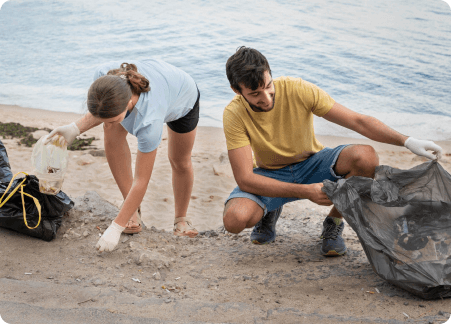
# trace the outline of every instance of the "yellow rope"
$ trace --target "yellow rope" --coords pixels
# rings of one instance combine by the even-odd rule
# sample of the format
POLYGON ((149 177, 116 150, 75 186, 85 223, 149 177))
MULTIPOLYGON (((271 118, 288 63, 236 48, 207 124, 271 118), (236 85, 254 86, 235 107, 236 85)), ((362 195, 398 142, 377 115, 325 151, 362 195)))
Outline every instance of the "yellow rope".
POLYGON ((19 188, 20 187, 21 196, 23 207, 23 212, 24 222, 26 226, 30 229, 34 229, 38 227, 40 223, 41 219, 41 206, 38 200, 38 199, 27 193, 23 192, 23 187, 26 186, 22 184, 26 181, 26 178, 23 179, 21 183, 17 185, 7 197, 3 200, 4 197, 12 185, 13 181, 14 181, 15 177, 22 173, 28 176, 28 174, 24 172, 17 172, 13 177, 4 193, 0 199, 0 208, 10 199, 19 188), (24 195, 25 195, 32 198, 38 210, 39 215, 39 219, 37 225, 34 227, 30 227, 27 222, 26 217, 26 212, 24 199, 24 195))

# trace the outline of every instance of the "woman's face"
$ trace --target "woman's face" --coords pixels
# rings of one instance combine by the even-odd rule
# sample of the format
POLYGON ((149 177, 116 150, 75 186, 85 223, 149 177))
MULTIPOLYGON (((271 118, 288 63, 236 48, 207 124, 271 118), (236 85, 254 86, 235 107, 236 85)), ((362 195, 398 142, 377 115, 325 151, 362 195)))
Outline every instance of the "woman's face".
POLYGON ((104 119, 100 118, 103 123, 108 124, 114 124, 121 123, 124 119, 128 110, 126 109, 124 112, 117 116, 110 118, 108 118, 104 119))
POLYGON ((100 118, 104 124, 112 124, 121 123, 124 119, 126 115, 127 111, 131 110, 133 107, 133 102, 131 98, 126 108, 120 115, 113 117, 104 119, 100 118))

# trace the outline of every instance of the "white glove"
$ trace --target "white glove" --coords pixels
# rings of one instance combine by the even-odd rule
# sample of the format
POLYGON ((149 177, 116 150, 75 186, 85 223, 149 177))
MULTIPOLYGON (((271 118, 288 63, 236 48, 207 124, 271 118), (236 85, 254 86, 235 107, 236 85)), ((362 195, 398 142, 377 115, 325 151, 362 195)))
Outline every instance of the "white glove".
POLYGON ((111 224, 103 234, 96 245, 96 249, 100 251, 100 252, 104 251, 108 252, 109 251, 113 251, 115 247, 116 247, 119 241, 121 233, 124 231, 125 227, 123 227, 119 225, 113 221, 111 224))
POLYGON ((418 155, 427 157, 428 158, 432 160, 438 160, 441 158, 442 148, 433 142, 431 141, 419 140, 412 137, 410 137, 405 141, 404 146, 407 148, 412 152, 418 155), (430 153, 432 152, 427 152, 427 150, 430 150, 434 152, 430 153))
POLYGON ((58 134, 62 135, 65 139, 67 143, 67 146, 70 146, 78 135, 80 135, 80 131, 74 121, 73 123, 55 128, 47 137, 47 138, 44 143, 46 145, 51 142, 51 138, 55 135, 58 134))

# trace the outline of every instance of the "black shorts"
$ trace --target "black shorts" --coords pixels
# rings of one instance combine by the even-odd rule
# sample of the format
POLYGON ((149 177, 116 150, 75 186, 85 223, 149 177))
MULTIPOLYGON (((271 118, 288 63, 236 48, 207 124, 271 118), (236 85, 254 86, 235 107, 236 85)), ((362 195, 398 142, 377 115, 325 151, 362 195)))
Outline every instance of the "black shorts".
POLYGON ((196 128, 199 120, 199 105, 200 93, 198 89, 198 96, 193 108, 189 111, 189 113, 183 117, 174 121, 168 122, 167 121, 167 126, 173 131, 177 133, 186 133, 190 132, 196 128))

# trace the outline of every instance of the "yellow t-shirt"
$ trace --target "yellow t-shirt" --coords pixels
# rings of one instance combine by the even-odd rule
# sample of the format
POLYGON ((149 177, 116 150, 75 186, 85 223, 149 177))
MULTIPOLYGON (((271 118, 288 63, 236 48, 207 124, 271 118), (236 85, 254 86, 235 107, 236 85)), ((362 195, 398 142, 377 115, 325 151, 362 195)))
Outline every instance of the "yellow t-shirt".
POLYGON ((315 138, 313 123, 313 115, 322 117, 330 110, 335 102, 327 93, 315 85, 299 78, 286 77, 274 78, 275 96, 275 106, 270 112, 254 112, 244 98, 240 95, 235 96, 225 109, 223 116, 223 123, 228 151, 250 145, 253 151, 257 166, 266 169, 279 169, 291 164, 302 161, 325 147, 315 138))

